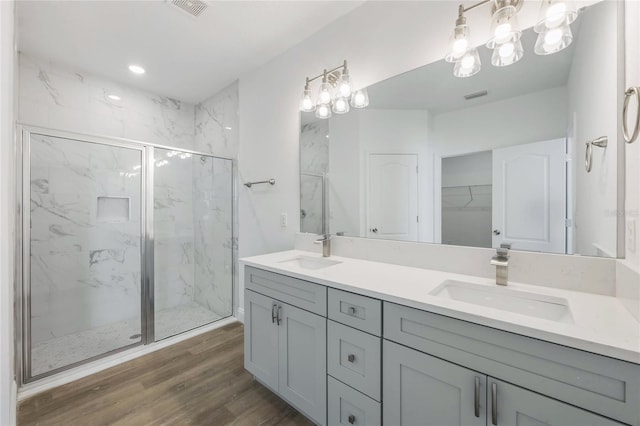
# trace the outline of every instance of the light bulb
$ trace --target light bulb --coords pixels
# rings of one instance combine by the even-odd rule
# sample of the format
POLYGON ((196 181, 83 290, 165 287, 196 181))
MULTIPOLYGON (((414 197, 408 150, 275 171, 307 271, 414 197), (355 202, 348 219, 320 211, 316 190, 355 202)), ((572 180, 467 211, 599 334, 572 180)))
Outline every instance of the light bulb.
POLYGON ((343 97, 339 97, 334 100, 332 108, 334 113, 339 114, 343 114, 349 112, 349 104, 347 100, 348 99, 343 97))
POLYGON ((338 85, 338 91, 340 96, 345 98, 349 98, 351 95, 351 84, 350 77, 348 73, 343 73, 340 78, 338 85))
POLYGON ((544 37, 544 41, 545 45, 549 46, 553 46, 557 44, 562 38, 562 30, 558 28, 556 28, 547 32, 544 37))
POLYGON ((520 37, 521 32, 520 32, 517 14, 517 10, 512 4, 499 9, 492 15, 491 31, 492 37, 486 44, 487 48, 494 49, 500 44, 503 44, 514 37, 520 37))
POLYGON ((475 63, 475 58, 471 55, 466 55, 461 61, 461 67, 466 70, 467 69, 472 69, 475 63))
POLYGON ((351 105, 355 108, 366 108, 369 104, 369 99, 368 94, 366 88, 356 90, 353 94, 351 98, 351 105))
POLYGON ((454 42, 452 52, 458 56, 460 56, 466 51, 469 44, 468 40, 465 38, 461 38, 463 39, 459 39, 454 42))
POLYGON ((450 46, 449 51, 445 57, 445 61, 453 63, 458 61, 462 58, 469 48, 470 44, 469 39, 469 30, 467 24, 460 24, 455 27, 449 41, 450 46))
POLYGON ((499 67, 508 66, 518 62, 524 56, 524 50, 519 36, 514 35, 513 37, 506 42, 495 47, 491 60, 492 65, 499 67))
POLYGON ((542 33, 552 29, 567 26, 574 22, 578 14, 575 2, 570 0, 543 0, 536 25, 534 27, 535 32, 542 33))
POLYGON ((534 48, 534 52, 539 55, 546 55, 556 53, 568 47, 573 42, 573 35, 569 25, 565 25, 560 27, 547 30, 539 34, 534 48))
POLYGON ((474 75, 479 72, 481 68, 481 64, 479 55, 477 49, 473 48, 464 55, 461 60, 455 63, 453 72, 455 77, 465 78, 474 75))
POLYGON ((559 25, 564 21, 567 10, 567 6, 565 2, 561 2, 550 5, 545 14, 545 25, 549 28, 553 28, 559 25))
POLYGON ((503 58, 507 57, 513 54, 515 47, 513 43, 509 42, 506 43, 499 46, 499 55, 503 58))
POLYGON ((326 119, 330 117, 331 115, 331 109, 329 105, 327 104, 321 104, 317 106, 316 111, 316 117, 322 119, 326 119))
POLYGON ((321 94, 319 95, 320 101, 321 103, 325 104, 329 102, 330 102, 331 98, 330 92, 325 90, 319 93, 321 94))
POLYGON ((300 110, 304 112, 311 112, 315 110, 315 105, 312 100, 311 95, 311 90, 309 89, 308 82, 305 86, 302 97, 300 103, 300 110))
POLYGON ((504 23, 497 26, 494 32, 494 36, 497 42, 502 41, 503 41, 508 38, 512 31, 512 26, 511 24, 507 22, 508 23, 504 23))
POLYGON ((320 86, 318 94, 318 97, 317 104, 328 104, 330 103, 332 98, 331 93, 331 87, 329 83, 325 81, 323 81, 320 86))

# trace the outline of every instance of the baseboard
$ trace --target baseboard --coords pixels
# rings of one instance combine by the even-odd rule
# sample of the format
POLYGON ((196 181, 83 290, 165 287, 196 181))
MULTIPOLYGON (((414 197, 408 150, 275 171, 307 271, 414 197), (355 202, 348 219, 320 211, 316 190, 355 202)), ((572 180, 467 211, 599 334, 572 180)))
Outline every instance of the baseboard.
POLYGON ((238 308, 237 312, 236 319, 244 324, 244 308, 238 308))
POLYGON ((235 317, 229 317, 216 322, 152 344, 137 347, 78 367, 40 380, 36 382, 27 384, 21 387, 17 393, 17 400, 20 401, 42 392, 71 382, 96 373, 139 357, 159 350, 188 339, 238 321, 235 317))

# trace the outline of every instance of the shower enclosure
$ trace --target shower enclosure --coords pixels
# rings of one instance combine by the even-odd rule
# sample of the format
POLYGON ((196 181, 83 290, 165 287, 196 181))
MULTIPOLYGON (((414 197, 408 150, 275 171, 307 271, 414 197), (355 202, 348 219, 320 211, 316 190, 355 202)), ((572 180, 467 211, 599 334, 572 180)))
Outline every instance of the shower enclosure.
POLYGON ((23 127, 22 132, 22 181, 19 185, 22 196, 22 277, 19 290, 21 315, 20 334, 21 340, 22 382, 26 383, 131 347, 155 342, 233 315, 233 161, 187 150, 127 141, 75 135, 70 133, 23 127))

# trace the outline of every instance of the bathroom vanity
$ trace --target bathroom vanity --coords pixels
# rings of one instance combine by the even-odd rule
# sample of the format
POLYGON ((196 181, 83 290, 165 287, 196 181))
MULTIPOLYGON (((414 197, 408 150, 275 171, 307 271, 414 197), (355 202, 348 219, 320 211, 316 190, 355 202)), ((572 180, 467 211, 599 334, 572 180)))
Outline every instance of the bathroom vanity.
POLYGON ((637 321, 613 297, 513 283, 502 289, 489 279, 341 257, 324 258, 315 254, 295 250, 243 259, 245 287, 245 366, 257 379, 319 425, 504 425, 529 424, 574 425, 640 424, 640 338, 637 321))

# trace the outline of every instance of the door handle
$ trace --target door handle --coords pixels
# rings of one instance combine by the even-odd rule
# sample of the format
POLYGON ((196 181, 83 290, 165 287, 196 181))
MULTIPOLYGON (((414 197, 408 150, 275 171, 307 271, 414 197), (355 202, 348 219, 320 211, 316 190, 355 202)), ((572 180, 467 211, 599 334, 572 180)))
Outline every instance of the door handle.
POLYGON ((491 387, 491 407, 492 421, 492 425, 497 426, 498 422, 497 421, 498 412, 497 414, 497 384, 492 382, 491 387))
POLYGON ((501 235, 501 231, 497 229, 494 229, 493 232, 493 234, 497 236, 500 235, 501 235))
POLYGON ((348 362, 352 362, 351 363, 355 362, 355 355, 353 354, 349 354, 347 358, 348 362))
POLYGON ((280 325, 282 317, 281 318, 282 311, 282 307, 280 306, 278 306, 277 311, 277 325, 280 325))
POLYGON ((352 414, 351 413, 348 417, 348 422, 351 424, 355 424, 356 419, 354 415, 352 414))
POLYGON ((627 143, 631 143, 635 141, 638 137, 640 133, 640 87, 631 87, 625 91, 625 98, 623 108, 623 134, 624 138, 627 143), (629 131, 628 124, 628 109, 630 101, 633 96, 635 96, 638 106, 632 133, 629 131))
POLYGON ((480 378, 476 376, 475 379, 474 400, 474 413, 476 418, 480 418, 480 378))
POLYGON ((278 304, 274 303, 272 305, 272 310, 271 314, 272 318, 272 323, 275 323, 276 319, 276 311, 277 305, 278 304))
POLYGON ((378 229, 376 228, 372 228, 369 230, 373 233, 377 233, 378 231, 378 229))

